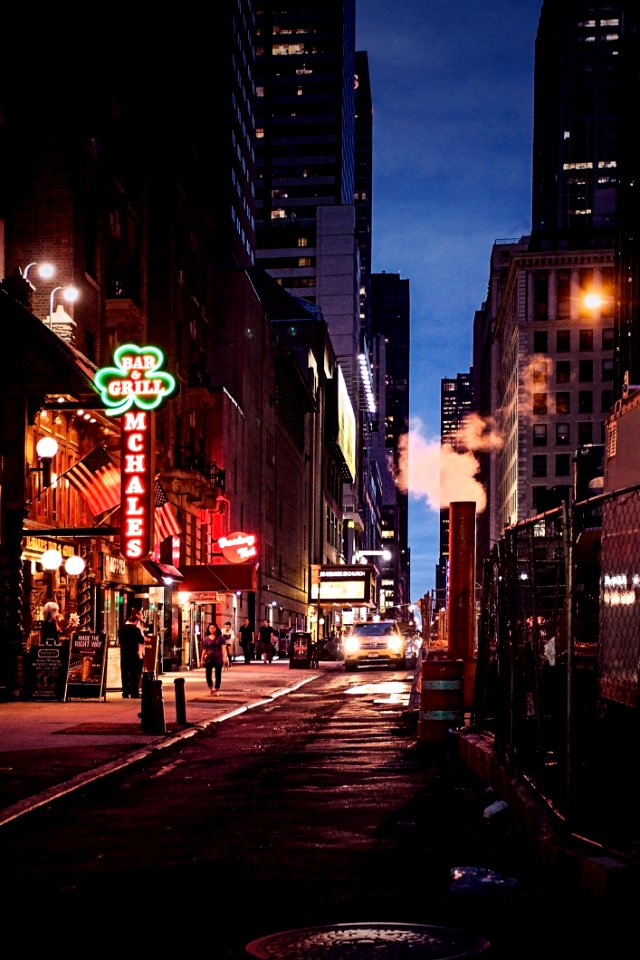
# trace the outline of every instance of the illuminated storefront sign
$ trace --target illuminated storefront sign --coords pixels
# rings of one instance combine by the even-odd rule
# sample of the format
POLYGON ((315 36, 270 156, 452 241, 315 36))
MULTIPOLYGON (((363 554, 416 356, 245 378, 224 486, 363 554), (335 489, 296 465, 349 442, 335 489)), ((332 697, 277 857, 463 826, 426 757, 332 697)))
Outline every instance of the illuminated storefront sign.
POLYGON ((167 372, 161 370, 165 360, 164 354, 159 348, 150 346, 141 347, 131 344, 126 344, 117 348, 114 354, 114 366, 99 368, 94 379, 95 385, 111 415, 120 415, 135 406, 140 410, 149 411, 157 409, 162 402, 175 391, 176 383, 175 378, 167 372))
POLYGON ((362 565, 354 566, 337 565, 320 567, 318 581, 312 584, 312 600, 351 603, 367 603, 371 595, 371 579, 372 571, 370 567, 362 565))
POLYGON ((151 550, 150 533, 151 500, 150 495, 152 480, 150 467, 151 451, 149 423, 150 415, 145 412, 128 413, 124 414, 121 431, 122 521, 121 551, 128 559, 141 559, 146 557, 151 550))
POLYGON ((148 556, 152 548, 151 537, 153 510, 152 492, 153 488, 152 422, 151 413, 175 390, 176 382, 172 375, 160 369, 166 360, 163 353, 158 347, 123 344, 114 351, 114 366, 99 368, 93 381, 111 416, 122 416, 121 431, 121 552, 126 559, 141 560, 148 556))
POLYGON ((229 563, 241 563, 256 556, 257 554, 257 536, 240 532, 235 532, 219 538, 218 543, 224 557, 229 563))

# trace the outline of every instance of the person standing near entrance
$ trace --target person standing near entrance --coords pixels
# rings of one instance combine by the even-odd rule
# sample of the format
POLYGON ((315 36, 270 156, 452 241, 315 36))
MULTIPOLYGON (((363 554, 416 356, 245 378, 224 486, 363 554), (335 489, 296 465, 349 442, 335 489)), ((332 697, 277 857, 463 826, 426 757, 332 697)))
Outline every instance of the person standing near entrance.
POLYGON ((120 653, 122 688, 122 698, 140 698, 140 683, 143 661, 140 655, 141 635, 136 612, 132 611, 125 622, 118 631, 118 638, 120 646, 120 653))
POLYGON ((250 664, 254 653, 254 632, 249 618, 245 617, 239 631, 240 637, 240 645, 243 651, 245 664, 250 664))

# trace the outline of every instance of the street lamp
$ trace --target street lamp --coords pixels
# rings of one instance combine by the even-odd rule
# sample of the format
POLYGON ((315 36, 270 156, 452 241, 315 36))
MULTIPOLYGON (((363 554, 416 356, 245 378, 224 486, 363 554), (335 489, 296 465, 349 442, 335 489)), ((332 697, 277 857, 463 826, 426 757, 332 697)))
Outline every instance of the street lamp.
POLYGON ((391 551, 387 549, 381 550, 358 550, 354 552, 354 561, 357 563, 366 563, 366 557, 373 556, 380 556, 383 560, 388 562, 392 557, 391 551))
POLYGON ((29 472, 38 472, 42 473, 42 485, 43 489, 51 486, 51 471, 52 461, 58 451, 58 443, 53 437, 45 436, 40 438, 36 445, 36 451, 39 465, 35 467, 29 467, 29 472))
POLYGON ((35 290, 35 286, 33 284, 28 278, 28 272, 33 267, 38 267, 37 274, 43 279, 49 279, 55 275, 55 268, 53 264, 45 261, 40 262, 36 261, 32 261, 23 269, 19 267, 19 272, 23 279, 27 281, 33 290, 35 290))
POLYGON ((80 292, 78 288, 72 285, 63 286, 59 285, 52 289, 50 296, 49 325, 51 326, 53 322, 55 294, 59 291, 63 291, 62 296, 65 301, 69 303, 73 303, 77 301, 80 295, 80 292))

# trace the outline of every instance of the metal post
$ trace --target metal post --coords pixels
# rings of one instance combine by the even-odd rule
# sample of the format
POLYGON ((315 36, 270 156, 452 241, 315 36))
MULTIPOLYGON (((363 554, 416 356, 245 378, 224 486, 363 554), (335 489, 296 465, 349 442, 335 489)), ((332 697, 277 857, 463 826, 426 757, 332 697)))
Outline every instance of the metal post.
POLYGON ((185 687, 185 678, 174 678, 175 696, 176 722, 180 724, 186 724, 186 710, 185 687))
POLYGON ((154 674, 151 670, 143 674, 142 681, 141 708, 141 727, 145 732, 155 734, 166 734, 166 727, 164 715, 164 706, 162 694, 162 681, 154 679, 154 674))

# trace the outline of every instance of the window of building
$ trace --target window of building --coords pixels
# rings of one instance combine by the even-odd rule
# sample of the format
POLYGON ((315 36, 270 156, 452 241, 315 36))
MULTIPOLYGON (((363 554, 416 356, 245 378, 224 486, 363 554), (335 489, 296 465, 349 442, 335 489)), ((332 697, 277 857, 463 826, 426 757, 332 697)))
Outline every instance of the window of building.
POLYGON ((532 507, 536 513, 541 513, 545 511, 547 498, 547 490, 546 486, 532 486, 532 507))
POLYGON ((570 442, 570 424, 565 422, 558 422, 556 425, 556 445, 568 445, 570 442))
POLYGON ((579 360, 579 382, 593 382, 593 360, 579 360))
POLYGON ((298 237, 297 242, 298 247, 307 247, 308 245, 308 238, 305 236, 302 236, 298 237))
POLYGON ((593 330, 589 329, 581 329, 579 332, 579 348, 580 352, 588 352, 593 350, 593 330))
POLYGON ((547 331, 534 331, 533 336, 533 347, 534 353, 548 353, 548 335, 547 331))
POLYGON ((556 361, 556 383, 569 383, 571 378, 571 362, 567 360, 556 361))
POLYGON ((601 396, 601 412, 608 412, 613 405, 613 391, 610 389, 603 389, 601 396))
POLYGON ((578 396, 578 413, 593 413, 593 391, 584 391, 580 390, 578 396))
POLYGON ((548 318, 548 275, 546 271, 537 271, 534 275, 533 282, 534 316, 534 321, 546 321, 548 318))
POLYGON ((533 413, 539 415, 545 415, 547 412, 547 393, 533 393, 533 413))
POLYGON ((601 371, 601 380, 606 381, 613 380, 613 373, 614 367, 612 359, 606 359, 602 360, 601 371))
POLYGON ((555 473, 557 477, 565 476, 569 476, 571 472, 571 454, 556 454, 555 459, 555 473))
POLYGON ((558 392, 555 397, 556 401, 556 414, 569 414, 571 411, 571 396, 569 392, 558 392))
POLYGON ((547 477, 547 455, 534 455, 532 458, 532 477, 547 477))
POLYGON ((602 350, 612 350, 614 346, 614 328, 602 328, 602 350))
POLYGON ((533 383, 545 385, 547 381, 547 365, 543 362, 534 362, 532 374, 533 378, 533 383))
POLYGON ((547 424, 533 424, 533 445, 547 445, 547 424))
POLYGON ((557 303, 556 315, 559 320, 565 319, 569 319, 570 315, 571 292, 570 287, 571 276, 569 270, 559 270, 556 275, 557 303))
POLYGON ((593 435, 592 422, 578 422, 578 445, 591 444, 593 435))
POLYGON ((571 337, 570 330, 558 330, 556 333, 556 352, 571 352, 571 337))

